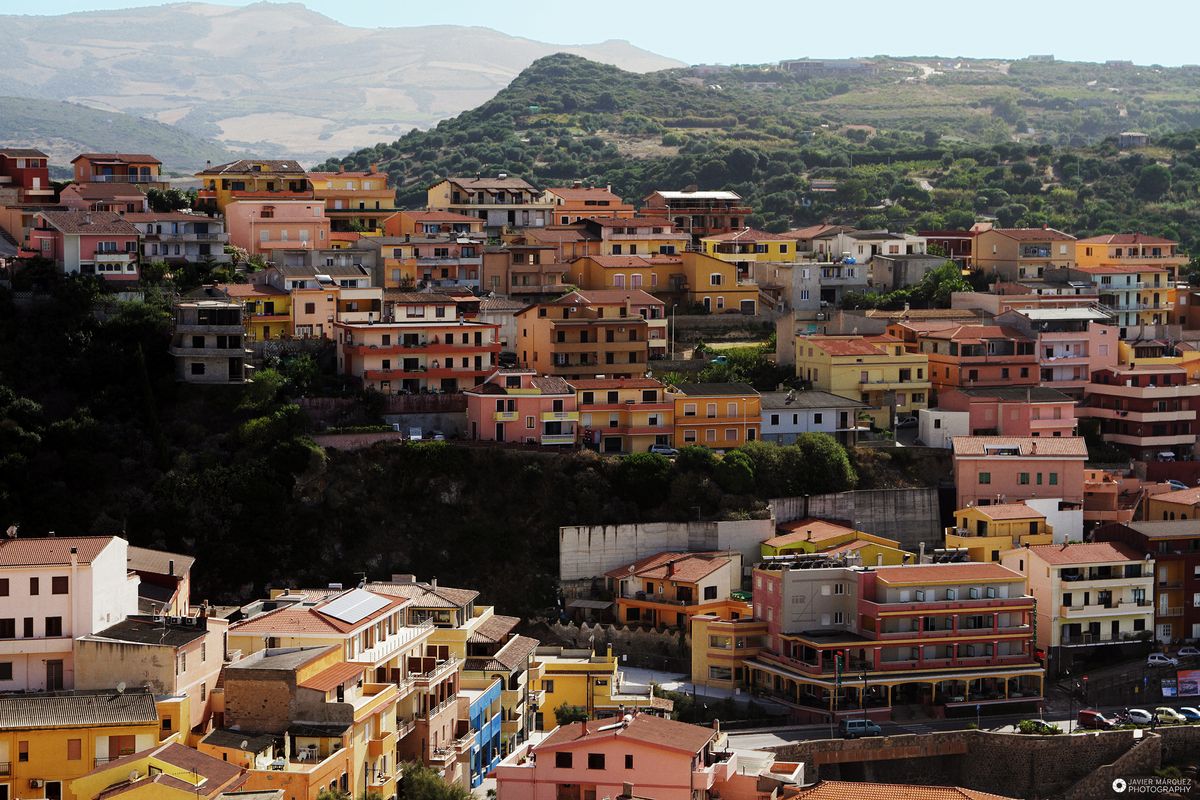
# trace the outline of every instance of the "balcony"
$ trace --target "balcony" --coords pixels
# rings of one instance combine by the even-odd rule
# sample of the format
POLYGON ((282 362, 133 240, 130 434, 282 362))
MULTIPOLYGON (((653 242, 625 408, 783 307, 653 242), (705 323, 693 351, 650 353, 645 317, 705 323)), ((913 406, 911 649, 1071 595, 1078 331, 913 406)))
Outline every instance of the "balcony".
POLYGON ((391 755, 395 750, 397 739, 397 734, 392 732, 387 732, 382 735, 368 740, 368 756, 371 758, 378 758, 383 755, 391 755))
POLYGON ((137 252, 97 252, 92 256, 92 261, 97 264, 129 264, 135 262, 137 258, 137 252))
POLYGON ((219 358, 247 358, 253 355, 253 351, 245 348, 228 348, 206 347, 197 348, 193 347, 172 345, 169 349, 169 353, 173 356, 219 358))
POLYGON ((1091 384, 1091 394, 1102 394, 1108 396, 1153 399, 1163 399, 1184 398, 1200 396, 1200 384, 1188 384, 1165 386, 1132 386, 1105 384, 1091 384))
MULTIPOLYGON (((1080 416, 1103 419, 1122 420, 1133 422, 1179 422, 1197 419, 1197 412, 1193 409, 1181 409, 1169 411, 1142 411, 1084 406, 1079 409, 1080 416)), ((1096 395, 1095 390, 1084 393, 1090 395, 1096 395)))
POLYGON ((575 443, 575 434, 569 434, 547 435, 549 434, 540 436, 540 443, 543 445, 571 445, 575 443))
POLYGON ((414 732, 416 728, 416 720, 397 719, 397 726, 396 737, 398 741, 403 740, 414 732))
POLYGON ((118 183, 139 184, 143 185, 148 184, 159 184, 168 185, 167 182, 162 180, 160 175, 152 175, 148 176, 125 174, 94 174, 86 179, 87 182, 100 183, 118 183))
POLYGON ((165 242, 203 242, 224 244, 229 242, 229 234, 225 233, 174 233, 165 232, 159 233, 146 234, 146 238, 153 238, 165 242))
POLYGON ((373 646, 362 651, 350 660, 356 663, 378 664, 394 655, 399 650, 433 629, 432 620, 426 620, 416 625, 401 627, 393 634, 378 642, 373 646))
POLYGON ((1157 610, 1156 616, 1161 618, 1178 617, 1183 615, 1183 606, 1172 606, 1166 607, 1160 606, 1157 610))
POLYGON ((576 411, 549 411, 541 413, 540 418, 542 422, 562 421, 579 422, 579 413, 576 411))
POLYGON ((1197 438, 1195 434, 1160 435, 1156 436, 1150 435, 1146 436, 1110 433, 1103 433, 1102 437, 1104 441, 1116 444, 1121 444, 1136 447, 1162 447, 1189 446, 1195 444, 1197 438))
POLYGON ((516 411, 498 411, 493 413, 493 421, 498 422, 512 422, 517 421, 520 417, 520 413, 516 411))
POLYGON ((1060 616, 1067 619, 1075 619, 1108 616, 1117 616, 1142 613, 1151 613, 1152 605, 1149 600, 1139 601, 1129 601, 1111 603, 1106 605, 1096 604, 1065 606, 1060 606, 1060 616))
POLYGON ((457 670, 462 660, 455 657, 452 657, 438 664, 432 669, 423 673, 414 673, 409 675, 418 685, 427 687, 436 684, 444 677, 457 670))

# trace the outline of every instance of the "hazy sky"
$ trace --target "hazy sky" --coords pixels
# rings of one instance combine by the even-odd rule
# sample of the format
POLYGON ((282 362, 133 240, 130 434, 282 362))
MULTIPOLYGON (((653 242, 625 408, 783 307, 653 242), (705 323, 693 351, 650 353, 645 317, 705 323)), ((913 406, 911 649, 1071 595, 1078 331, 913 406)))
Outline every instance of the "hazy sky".
MULTIPOLYGON (((307 0, 305 5, 343 23, 363 27, 394 27, 439 24, 483 25, 511 34, 559 44, 589 43, 611 39, 627 39, 640 47, 690 63, 761 63, 802 56, 928 55, 1012 58, 1052 52, 1058 59, 1096 61, 1115 59, 1170 66, 1199 62, 1193 34, 1200 19, 1200 5, 1191 0, 1146 0, 1134 4, 1104 0, 1009 0, 1000 3, 977 0, 918 0, 909 4, 885 0, 832 1, 788 0, 692 0, 682 3, 612 0, 599 4, 538 0, 515 3, 484 1, 419 2, 415 0, 307 0)), ((39 15, 162 4, 146 0, 0 0, 0 13, 39 15)), ((246 0, 223 0, 226 5, 247 5, 246 0)))

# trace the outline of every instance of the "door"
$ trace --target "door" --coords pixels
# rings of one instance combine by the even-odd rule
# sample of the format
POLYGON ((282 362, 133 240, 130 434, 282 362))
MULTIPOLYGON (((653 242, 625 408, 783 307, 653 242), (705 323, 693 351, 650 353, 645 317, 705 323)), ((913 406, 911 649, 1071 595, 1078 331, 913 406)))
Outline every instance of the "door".
POLYGON ((501 423, 497 423, 495 427, 495 441, 500 442, 505 441, 505 426, 501 423))
POLYGON ((62 800, 62 789, 60 781, 47 781, 45 785, 45 795, 46 800, 62 800))
POLYGON ((63 689, 64 685, 63 680, 64 675, 63 664, 63 660, 46 660, 46 691, 59 691, 63 689))

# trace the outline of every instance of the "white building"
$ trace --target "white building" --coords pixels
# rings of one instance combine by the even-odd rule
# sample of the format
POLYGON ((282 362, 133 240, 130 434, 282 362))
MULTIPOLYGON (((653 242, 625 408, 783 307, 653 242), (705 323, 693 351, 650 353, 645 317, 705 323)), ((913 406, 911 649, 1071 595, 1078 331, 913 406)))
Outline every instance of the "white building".
POLYGON ((918 441, 927 447, 950 448, 952 436, 970 436, 970 412, 948 411, 935 408, 933 409, 918 409, 918 441))
POLYGON ((73 639, 108 628, 138 611, 138 577, 127 570, 127 542, 115 536, 0 539, 0 691, 49 691, 74 688, 75 674, 73 655, 73 639))
POLYGON ((857 416, 859 411, 868 407, 859 401, 822 391, 810 391, 766 392, 761 393, 761 405, 762 411, 761 436, 763 440, 786 444, 794 443, 801 434, 813 432, 829 434, 844 445, 856 444, 858 428, 857 416))

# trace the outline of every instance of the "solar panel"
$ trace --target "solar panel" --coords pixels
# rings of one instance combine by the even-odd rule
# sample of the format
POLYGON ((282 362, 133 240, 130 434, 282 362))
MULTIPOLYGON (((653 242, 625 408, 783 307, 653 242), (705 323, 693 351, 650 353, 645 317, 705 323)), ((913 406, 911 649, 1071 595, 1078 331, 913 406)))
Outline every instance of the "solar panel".
POLYGON ((356 623, 386 606, 390 601, 384 597, 356 588, 336 598, 318 609, 321 613, 348 623, 356 623))

